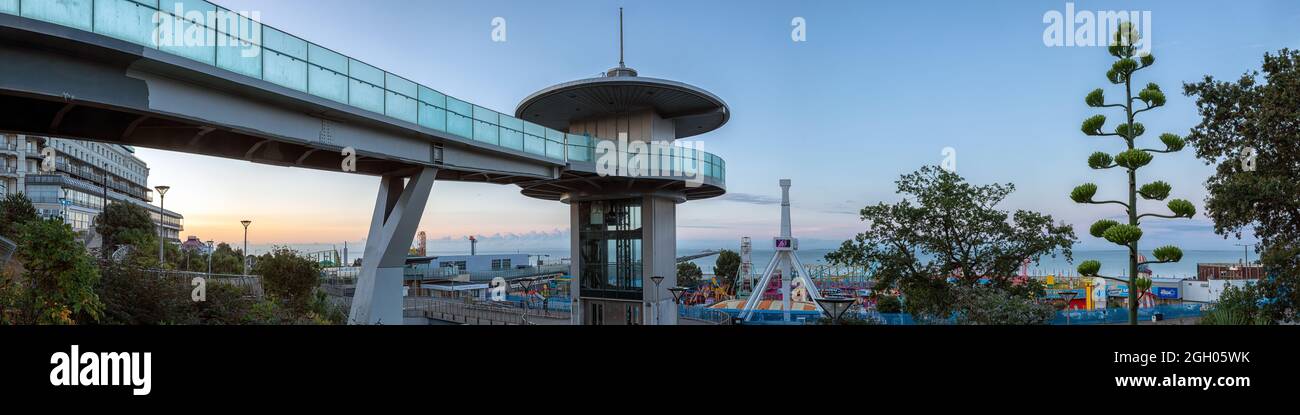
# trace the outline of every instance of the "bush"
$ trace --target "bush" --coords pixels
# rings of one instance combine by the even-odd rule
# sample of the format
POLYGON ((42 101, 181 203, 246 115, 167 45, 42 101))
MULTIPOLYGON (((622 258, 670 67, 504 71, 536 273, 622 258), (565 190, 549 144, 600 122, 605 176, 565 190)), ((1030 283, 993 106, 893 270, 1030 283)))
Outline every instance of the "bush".
POLYGON ((1225 287, 1218 300, 1202 318, 1199 324, 1208 325, 1266 325, 1272 323, 1272 319, 1265 313, 1261 312, 1260 306, 1262 295, 1259 284, 1249 284, 1244 287, 1229 286, 1225 287))
MULTIPOLYGON (((143 268, 133 266, 126 263, 106 262, 101 263, 102 278, 95 291, 104 304, 104 318, 100 321, 107 324, 138 325, 188 324, 196 323, 197 317, 193 308, 188 285, 176 280, 162 277, 143 268)), ((208 286, 208 296, 211 297, 212 286, 208 286)))
POLYGON ((293 313, 308 313, 313 291, 319 286, 321 272, 318 262, 299 256, 297 251, 284 247, 277 247, 271 252, 260 256, 251 272, 261 276, 265 292, 271 298, 280 302, 293 313))
POLYGON ((57 219, 47 219, 26 222, 18 225, 18 246, 17 255, 26 271, 21 295, 30 296, 23 321, 38 324, 73 324, 99 320, 103 306, 94 290, 99 274, 90 257, 70 227, 57 219))
POLYGON ((1056 310, 1054 306, 1040 303, 1033 298, 1018 294, 1005 289, 985 286, 972 286, 954 288, 958 303, 957 323, 962 324, 991 325, 1037 325, 1048 324, 1055 316, 1056 310))

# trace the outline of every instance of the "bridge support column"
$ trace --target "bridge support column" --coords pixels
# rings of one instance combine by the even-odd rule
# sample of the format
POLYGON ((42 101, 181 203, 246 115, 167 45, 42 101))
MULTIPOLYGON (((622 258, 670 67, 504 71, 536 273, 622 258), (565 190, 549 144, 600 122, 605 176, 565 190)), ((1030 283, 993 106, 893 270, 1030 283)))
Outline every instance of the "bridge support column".
POLYGON ((436 168, 424 168, 404 184, 402 176, 383 176, 381 182, 362 261, 362 269, 357 282, 349 317, 350 324, 372 324, 401 325, 403 320, 403 272, 407 255, 429 197, 437 172, 436 168))

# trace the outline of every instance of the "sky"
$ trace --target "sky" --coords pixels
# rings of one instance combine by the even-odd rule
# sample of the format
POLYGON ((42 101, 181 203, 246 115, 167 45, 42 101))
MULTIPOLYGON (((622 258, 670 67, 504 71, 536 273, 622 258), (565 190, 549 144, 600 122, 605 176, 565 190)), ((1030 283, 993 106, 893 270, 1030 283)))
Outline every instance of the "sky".
MULTIPOLYGON (((1073 186, 1092 181, 1101 187, 1097 199, 1121 197, 1126 183, 1122 170, 1094 172, 1085 163, 1092 151, 1119 152, 1121 139, 1085 137, 1078 129, 1083 119, 1098 112, 1082 101, 1087 92, 1102 86, 1112 99, 1124 93, 1104 79, 1112 60, 1104 47, 1050 47, 1044 44, 1045 13, 1066 11, 1066 1, 617 1, 215 0, 223 8, 259 12, 263 22, 443 92, 509 114, 525 96, 553 84, 595 76, 618 63, 618 7, 626 8, 626 62, 643 76, 677 80, 703 88, 726 100, 733 114, 727 126, 694 138, 727 161, 727 196, 678 206, 678 248, 735 247, 743 235, 763 240, 779 233, 779 179, 792 178, 793 230, 804 248, 832 247, 866 228, 856 213, 865 205, 899 200, 894 183, 899 175, 944 162, 946 147, 954 150, 957 172, 973 183, 1013 183, 1017 190, 999 207, 1038 211, 1075 226, 1081 249, 1114 249, 1114 245, 1087 235, 1087 227, 1097 219, 1121 217, 1119 206, 1077 205, 1067 197, 1073 186), (505 18, 506 42, 492 41, 495 17, 505 18), (806 38, 793 41, 794 18, 802 18, 806 38)), ((165 207, 185 215, 185 234, 234 243, 242 240, 241 218, 253 220, 247 237, 254 253, 278 243, 307 249, 365 241, 379 178, 290 168, 140 148, 139 152, 151 169, 150 185, 171 185, 165 207)), ((1181 95, 1181 85, 1209 76, 1228 81, 1260 67, 1264 52, 1300 47, 1300 2, 1282 1, 1075 1, 1075 10, 1150 11, 1149 33, 1156 65, 1139 73, 1137 82, 1161 84, 1169 104, 1139 116, 1147 128, 1145 147, 1159 147, 1159 133, 1185 134, 1200 121, 1193 99, 1181 95)), ((465 235, 481 235, 480 252, 566 248, 568 243, 568 208, 562 203, 524 198, 517 187, 475 183, 437 182, 420 226, 436 251, 468 251, 465 235)), ((1139 172, 1139 184, 1161 179, 1173 185, 1173 195, 1203 207, 1205 180, 1213 171, 1190 151, 1160 156, 1139 172)), ((1203 213, 1193 220, 1144 222, 1144 243, 1178 243, 1185 249, 1237 249, 1235 239, 1223 240, 1203 213)), ((1164 211, 1163 203, 1147 202, 1142 211, 1164 211)))

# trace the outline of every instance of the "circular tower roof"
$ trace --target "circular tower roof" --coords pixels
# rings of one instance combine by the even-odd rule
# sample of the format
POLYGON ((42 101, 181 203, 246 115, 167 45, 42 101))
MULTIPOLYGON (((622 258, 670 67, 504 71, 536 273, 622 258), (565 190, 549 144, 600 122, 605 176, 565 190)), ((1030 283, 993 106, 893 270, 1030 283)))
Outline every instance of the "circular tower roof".
POLYGON ((637 72, 623 65, 607 71, 606 76, 572 81, 548 87, 529 96, 520 103, 515 112, 515 117, 558 130, 567 131, 571 121, 596 119, 648 109, 675 124, 675 138, 685 138, 718 129, 729 120, 730 109, 722 99, 702 89, 682 82, 637 76, 637 72))

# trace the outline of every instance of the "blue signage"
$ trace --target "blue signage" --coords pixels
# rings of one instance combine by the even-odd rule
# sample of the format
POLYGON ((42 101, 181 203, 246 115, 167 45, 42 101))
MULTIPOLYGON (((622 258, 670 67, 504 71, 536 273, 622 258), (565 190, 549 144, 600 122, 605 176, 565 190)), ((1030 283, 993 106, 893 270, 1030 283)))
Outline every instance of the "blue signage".
POLYGON ((1156 287, 1156 291, 1155 294, 1157 298, 1166 299, 1175 299, 1180 298, 1179 293, 1179 289, 1176 287, 1156 287))

